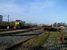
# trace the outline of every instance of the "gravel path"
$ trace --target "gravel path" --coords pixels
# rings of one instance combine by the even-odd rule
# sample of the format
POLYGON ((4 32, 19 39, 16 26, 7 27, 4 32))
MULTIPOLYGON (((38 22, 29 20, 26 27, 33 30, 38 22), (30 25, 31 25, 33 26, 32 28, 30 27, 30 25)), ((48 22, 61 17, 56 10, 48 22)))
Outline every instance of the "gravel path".
POLYGON ((61 33, 57 32, 50 32, 50 36, 48 37, 47 42, 42 46, 48 49, 46 50, 65 50, 66 49, 65 45, 62 45, 60 39, 59 38, 61 33))

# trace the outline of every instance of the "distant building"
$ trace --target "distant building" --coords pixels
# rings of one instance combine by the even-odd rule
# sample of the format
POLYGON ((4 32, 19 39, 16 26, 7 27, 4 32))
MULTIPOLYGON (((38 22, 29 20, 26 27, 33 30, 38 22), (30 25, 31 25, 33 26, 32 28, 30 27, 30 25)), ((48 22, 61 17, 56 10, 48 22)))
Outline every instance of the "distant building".
POLYGON ((3 20, 3 16, 1 14, 0 16, 0 22, 4 21, 3 20))

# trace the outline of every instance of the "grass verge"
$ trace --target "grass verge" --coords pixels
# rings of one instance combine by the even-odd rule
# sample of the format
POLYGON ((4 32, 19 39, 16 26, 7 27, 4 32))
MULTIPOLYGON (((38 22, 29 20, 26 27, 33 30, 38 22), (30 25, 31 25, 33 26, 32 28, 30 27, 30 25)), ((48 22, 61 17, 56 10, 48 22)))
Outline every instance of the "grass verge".
POLYGON ((24 45, 30 47, 36 47, 41 45, 45 43, 50 33, 46 32, 44 33, 40 34, 42 35, 36 36, 34 36, 36 37, 32 39, 23 44, 24 45))

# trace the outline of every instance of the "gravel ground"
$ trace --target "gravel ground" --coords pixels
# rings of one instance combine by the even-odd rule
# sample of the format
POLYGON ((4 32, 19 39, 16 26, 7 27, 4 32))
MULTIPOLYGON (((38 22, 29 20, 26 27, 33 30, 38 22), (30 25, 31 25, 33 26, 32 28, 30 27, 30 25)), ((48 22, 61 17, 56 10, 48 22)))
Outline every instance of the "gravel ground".
POLYGON ((67 47, 66 49, 65 45, 62 45, 60 40, 59 39, 61 33, 57 32, 50 32, 50 36, 48 37, 47 42, 42 46, 48 49, 46 50, 67 50, 67 47))

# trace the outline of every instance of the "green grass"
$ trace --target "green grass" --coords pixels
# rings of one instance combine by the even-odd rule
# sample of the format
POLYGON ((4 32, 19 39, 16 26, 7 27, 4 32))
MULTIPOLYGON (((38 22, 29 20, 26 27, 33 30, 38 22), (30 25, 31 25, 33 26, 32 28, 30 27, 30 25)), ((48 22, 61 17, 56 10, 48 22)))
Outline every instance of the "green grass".
POLYGON ((67 38, 67 32, 64 32, 64 38, 67 38))
POLYGON ((53 37, 48 40, 52 42, 50 43, 54 45, 61 43, 60 37, 61 37, 62 32, 50 32, 50 36, 53 37))
POLYGON ((22 44, 23 45, 31 48, 37 48, 38 47, 48 43, 49 44, 48 42, 51 41, 51 44, 54 44, 55 45, 55 44, 59 44, 59 41, 61 43, 60 40, 58 39, 61 36, 62 32, 44 32, 44 33, 42 33, 41 35, 38 36, 36 36, 28 41, 22 44), (54 40, 53 39, 50 39, 48 40, 49 36, 51 36, 51 37, 56 38, 54 40), (48 41, 47 40, 48 40, 48 41))
POLYGON ((49 33, 47 32, 45 33, 40 34, 42 35, 36 36, 32 39, 23 44, 23 45, 32 46, 33 47, 43 45, 46 41, 49 35, 49 33))
MULTIPOLYGON (((40 34, 42 35, 36 36, 32 39, 23 44, 23 45, 32 46, 39 46, 45 44, 47 40, 50 35, 54 37, 55 38, 57 38, 55 40, 56 42, 60 40, 57 39, 60 37, 61 33, 59 32, 48 32, 44 33, 40 34)), ((53 41, 53 40, 52 39, 52 41, 53 41)))

